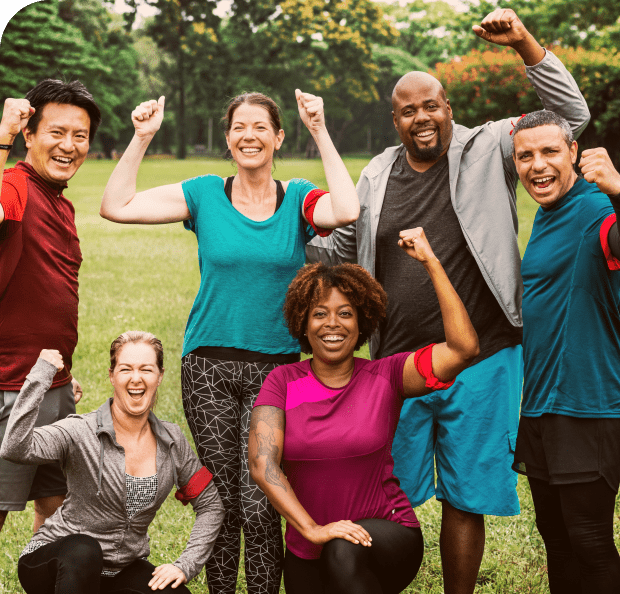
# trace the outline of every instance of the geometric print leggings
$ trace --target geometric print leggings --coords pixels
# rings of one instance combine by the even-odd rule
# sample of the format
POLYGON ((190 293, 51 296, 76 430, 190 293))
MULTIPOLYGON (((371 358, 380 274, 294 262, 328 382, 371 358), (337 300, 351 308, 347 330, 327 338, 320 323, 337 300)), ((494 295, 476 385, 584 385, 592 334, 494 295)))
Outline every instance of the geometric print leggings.
POLYGON ((275 594, 279 592, 282 568, 283 548, 280 516, 250 477, 247 458, 250 418, 253 404, 266 377, 279 364, 269 363, 254 363, 209 359, 189 353, 182 360, 182 397, 184 410, 201 463, 211 472, 225 509, 225 518, 206 569, 209 590, 211 594, 235 594, 240 553, 240 531, 243 527, 245 546, 245 573, 249 594, 275 594))

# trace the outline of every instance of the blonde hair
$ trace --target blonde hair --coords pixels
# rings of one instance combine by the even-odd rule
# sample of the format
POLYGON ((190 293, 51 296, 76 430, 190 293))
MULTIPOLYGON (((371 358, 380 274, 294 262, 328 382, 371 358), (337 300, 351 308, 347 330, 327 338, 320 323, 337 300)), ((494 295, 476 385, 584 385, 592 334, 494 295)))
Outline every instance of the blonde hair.
POLYGON ((110 370, 113 371, 117 364, 118 354, 124 345, 131 343, 145 343, 150 345, 155 350, 157 365, 160 373, 164 371, 164 356, 162 343, 156 336, 151 333, 143 331, 126 331, 113 341, 110 348, 110 370))

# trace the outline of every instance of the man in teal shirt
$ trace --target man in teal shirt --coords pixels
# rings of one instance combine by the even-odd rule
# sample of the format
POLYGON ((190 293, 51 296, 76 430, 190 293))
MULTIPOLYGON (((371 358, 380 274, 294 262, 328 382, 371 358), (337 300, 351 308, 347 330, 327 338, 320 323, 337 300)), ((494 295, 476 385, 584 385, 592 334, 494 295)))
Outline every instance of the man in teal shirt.
POLYGON ((524 285, 523 312, 524 393, 513 469, 528 476, 535 508, 537 525, 547 550, 550 590, 552 594, 616 594, 620 587, 620 558, 613 539, 613 517, 620 476, 620 250, 616 214, 620 214, 620 175, 614 168, 604 148, 584 151, 580 164, 583 177, 576 174, 577 146, 567 121, 552 111, 531 112, 516 125, 513 135, 514 159, 521 182, 539 206, 521 268, 524 285))

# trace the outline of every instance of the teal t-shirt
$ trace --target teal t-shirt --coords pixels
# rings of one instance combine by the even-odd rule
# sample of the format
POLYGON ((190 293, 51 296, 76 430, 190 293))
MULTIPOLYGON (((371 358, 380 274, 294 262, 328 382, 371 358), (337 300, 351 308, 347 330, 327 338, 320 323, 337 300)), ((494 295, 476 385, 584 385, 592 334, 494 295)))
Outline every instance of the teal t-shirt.
POLYGON ((610 270, 601 244, 600 227, 613 210, 608 198, 593 185, 580 178, 567 194, 550 208, 538 210, 521 267, 524 285, 523 314, 524 393, 521 414, 528 417, 537 417, 549 413, 578 417, 620 417, 620 271, 610 270))
POLYGON ((305 245, 316 233, 302 217, 302 204, 308 193, 317 187, 303 178, 289 181, 281 207, 268 220, 258 222, 249 219, 235 209, 224 192, 224 179, 214 175, 207 175, 184 181, 182 186, 191 217, 183 225, 197 235, 199 266, 201 278, 200 287, 187 321, 183 350, 183 356, 201 346, 231 347, 271 354, 300 352, 299 342, 291 337, 285 324, 282 311, 287 288, 297 272, 305 264, 305 245))

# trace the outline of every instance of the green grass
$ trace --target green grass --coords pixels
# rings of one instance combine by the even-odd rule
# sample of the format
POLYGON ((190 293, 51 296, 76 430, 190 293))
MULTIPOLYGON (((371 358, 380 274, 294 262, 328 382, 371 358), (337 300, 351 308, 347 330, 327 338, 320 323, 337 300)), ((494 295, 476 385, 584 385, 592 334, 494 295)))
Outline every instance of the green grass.
MULTIPOLYGON (((182 224, 155 226, 119 225, 100 219, 98 212, 102 192, 114 164, 106 161, 88 161, 72 181, 66 195, 73 201, 84 260, 80 274, 79 343, 74 359, 74 373, 84 387, 84 397, 77 410, 82 413, 98 408, 112 392, 107 376, 109 344, 122 332, 131 329, 149 330, 162 339, 166 356, 166 376, 161 387, 157 415, 180 424, 190 439, 182 408, 180 394, 180 359, 184 326, 199 284, 195 236, 183 229, 182 224)), ((539 535, 533 525, 534 518, 529 490, 520 480, 519 491, 523 512, 519 518, 487 518, 487 544, 477 592, 542 592, 547 590, 544 553, 539 535)), ((173 561, 184 548, 192 525, 191 507, 182 507, 170 496, 150 529, 152 553, 150 559, 155 564, 173 561)), ((31 536, 33 509, 30 503, 24 513, 10 513, 0 538, 0 593, 22 593, 17 577, 16 564, 19 553, 31 536)), ((441 508, 433 499, 416 510, 422 524, 426 547, 422 569, 408 592, 441 593, 442 585, 438 541, 441 508)), ((178 181, 206 173, 228 175, 235 171, 230 163, 220 161, 190 160, 184 162, 165 160, 146 160, 142 167, 138 181, 140 189, 178 181)), ((326 184, 320 161, 288 160, 277 163, 276 178, 304 177, 325 188, 326 184)), ((519 191, 520 244, 522 252, 529 236, 536 205, 519 191)), ((347 165, 356 182, 367 159, 346 159, 347 165)), ((189 585, 194 594, 207 593, 204 572, 189 585)), ((237 592, 246 592, 245 580, 241 569, 237 592)))

